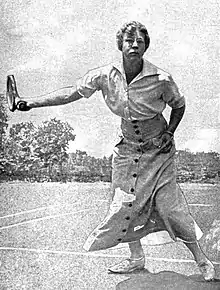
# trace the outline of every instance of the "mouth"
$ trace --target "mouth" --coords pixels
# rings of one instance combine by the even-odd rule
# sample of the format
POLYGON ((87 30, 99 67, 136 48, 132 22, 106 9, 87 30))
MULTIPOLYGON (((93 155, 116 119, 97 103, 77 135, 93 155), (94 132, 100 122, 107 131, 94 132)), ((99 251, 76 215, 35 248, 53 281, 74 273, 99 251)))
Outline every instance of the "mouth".
POLYGON ((134 56, 138 56, 140 54, 137 52, 130 52, 129 55, 134 56))

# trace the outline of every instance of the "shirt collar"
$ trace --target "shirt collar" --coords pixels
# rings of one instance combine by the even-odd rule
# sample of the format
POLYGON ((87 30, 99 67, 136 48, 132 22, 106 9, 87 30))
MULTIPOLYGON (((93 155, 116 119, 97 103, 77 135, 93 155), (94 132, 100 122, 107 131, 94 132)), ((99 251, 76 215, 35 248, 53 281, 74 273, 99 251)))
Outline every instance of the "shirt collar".
MULTIPOLYGON (((143 64, 143 68, 139 75, 139 77, 150 76, 154 75, 158 75, 161 74, 161 70, 157 67, 145 59, 143 58, 144 63, 143 64)), ((120 71, 123 75, 125 74, 124 71, 123 64, 122 60, 119 60, 114 63, 113 64, 114 67, 120 71)))

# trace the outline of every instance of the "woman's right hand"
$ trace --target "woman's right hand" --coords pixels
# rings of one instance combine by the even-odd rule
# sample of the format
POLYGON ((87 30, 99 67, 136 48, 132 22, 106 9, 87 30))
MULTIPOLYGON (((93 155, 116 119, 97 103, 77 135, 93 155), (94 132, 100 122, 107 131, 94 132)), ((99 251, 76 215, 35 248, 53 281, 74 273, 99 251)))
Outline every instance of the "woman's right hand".
POLYGON ((31 108, 28 106, 26 101, 20 100, 19 100, 16 105, 16 109, 20 111, 29 111, 31 108))

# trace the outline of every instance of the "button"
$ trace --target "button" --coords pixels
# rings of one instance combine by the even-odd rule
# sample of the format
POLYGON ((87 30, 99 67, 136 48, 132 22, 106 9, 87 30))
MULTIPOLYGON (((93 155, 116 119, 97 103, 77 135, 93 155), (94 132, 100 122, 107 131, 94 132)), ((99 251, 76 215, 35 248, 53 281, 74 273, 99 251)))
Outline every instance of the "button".
POLYGON ((137 177, 137 174, 135 173, 134 172, 133 177, 137 177))
POLYGON ((131 203, 127 206, 132 207, 132 203, 131 203))
POLYGON ((123 240, 120 238, 116 240, 121 241, 123 240))
POLYGON ((140 131, 139 130, 135 130, 136 135, 137 134, 140 134, 140 131))
POLYGON ((139 122, 137 121, 139 120, 133 120, 130 122, 135 123, 139 122))
POLYGON ((131 188, 130 191, 133 192, 134 192, 134 188, 131 188))
POLYGON ((134 129, 138 128, 138 125, 134 125, 133 128, 136 128, 134 129))
POLYGON ((138 159, 134 159, 134 160, 137 164, 138 160, 138 159))
POLYGON ((140 143, 144 141, 141 139, 139 139, 138 142, 140 142, 140 143))
POLYGON ((130 217, 128 216, 124 219, 129 220, 130 220, 130 217))
POLYGON ((141 149, 139 148, 138 147, 137 152, 141 152, 141 149))
POLYGON ((123 229, 122 232, 126 232, 127 230, 128 229, 123 229))

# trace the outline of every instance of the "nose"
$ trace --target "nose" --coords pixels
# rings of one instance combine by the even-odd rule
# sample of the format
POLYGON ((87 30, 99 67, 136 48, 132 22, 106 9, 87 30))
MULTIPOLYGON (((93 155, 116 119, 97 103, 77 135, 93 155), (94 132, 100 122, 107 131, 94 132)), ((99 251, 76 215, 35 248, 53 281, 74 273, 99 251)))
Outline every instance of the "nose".
POLYGON ((138 44, 136 39, 135 39, 132 45, 133 49, 134 47, 137 48, 138 48, 138 44))

